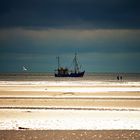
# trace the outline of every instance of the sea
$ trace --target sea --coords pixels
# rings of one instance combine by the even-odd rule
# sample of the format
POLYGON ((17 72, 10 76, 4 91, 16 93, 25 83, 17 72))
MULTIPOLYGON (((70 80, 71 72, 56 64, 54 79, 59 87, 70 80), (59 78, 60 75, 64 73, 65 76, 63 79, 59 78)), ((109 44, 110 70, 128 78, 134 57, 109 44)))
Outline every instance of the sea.
POLYGON ((84 73, 86 74, 82 77, 75 77, 77 78, 69 77, 56 77, 55 78, 54 73, 30 73, 26 72, 24 73, 0 73, 0 81, 49 81, 47 82, 52 81, 56 82, 61 81, 80 81, 78 82, 82 81, 89 82, 87 81, 94 82, 122 82, 120 81, 127 82, 140 82, 140 73, 84 73), (120 77, 121 75, 122 79, 117 79, 118 75, 120 77))

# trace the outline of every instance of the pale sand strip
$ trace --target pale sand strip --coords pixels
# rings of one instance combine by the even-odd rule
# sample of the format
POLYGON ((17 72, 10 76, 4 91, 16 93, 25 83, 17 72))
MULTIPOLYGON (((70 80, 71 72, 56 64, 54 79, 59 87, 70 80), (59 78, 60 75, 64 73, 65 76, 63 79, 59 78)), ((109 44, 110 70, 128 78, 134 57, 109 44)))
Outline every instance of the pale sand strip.
POLYGON ((53 99, 62 98, 79 98, 77 99, 82 98, 95 98, 93 99, 100 98, 111 98, 116 99, 120 98, 127 99, 140 99, 140 92, 136 91, 135 92, 129 91, 128 92, 124 91, 123 92, 119 91, 115 91, 101 92, 61 92, 63 91, 59 92, 42 91, 11 91, 7 90, 9 91, 0 91, 0 97, 1 99, 8 98, 55 98, 53 99))
POLYGON ((129 99, 125 100, 127 99, 27 99, 18 99, 14 98, 16 99, 0 99, 0 108, 36 108, 53 108, 55 109, 60 108, 65 109, 63 108, 70 109, 106 109, 120 109, 129 110, 133 109, 136 110, 140 110, 140 101, 135 99, 133 100, 129 99))
POLYGON ((100 86, 95 87, 93 86, 87 87, 89 86, 49 86, 45 85, 47 86, 36 85, 32 86, 33 85, 29 86, 30 85, 26 86, 27 85, 21 86, 9 86, 1 85, 0 87, 0 91, 35 91, 33 92, 40 91, 56 92, 102 92, 117 91, 129 91, 140 92, 140 86, 138 87, 128 86, 120 87, 122 86, 111 87, 113 86, 108 86, 104 87, 100 86))
POLYGON ((51 130, 123 130, 140 130, 140 112, 138 111, 110 111, 80 110, 13 110, 9 109, 11 110, 0 110, 0 129, 3 130, 17 130, 21 128, 26 129, 51 130))

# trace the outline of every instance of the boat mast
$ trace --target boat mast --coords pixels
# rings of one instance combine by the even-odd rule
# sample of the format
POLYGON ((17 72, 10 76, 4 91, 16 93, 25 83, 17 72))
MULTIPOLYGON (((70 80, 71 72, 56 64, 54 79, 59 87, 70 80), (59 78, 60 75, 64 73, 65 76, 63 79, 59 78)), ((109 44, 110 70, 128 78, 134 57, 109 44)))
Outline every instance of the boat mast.
POLYGON ((58 61, 58 70, 60 67, 60 60, 59 56, 57 57, 56 57, 58 61))
POLYGON ((77 53, 75 53, 74 62, 74 67, 75 73, 79 72, 79 69, 77 59, 77 53))

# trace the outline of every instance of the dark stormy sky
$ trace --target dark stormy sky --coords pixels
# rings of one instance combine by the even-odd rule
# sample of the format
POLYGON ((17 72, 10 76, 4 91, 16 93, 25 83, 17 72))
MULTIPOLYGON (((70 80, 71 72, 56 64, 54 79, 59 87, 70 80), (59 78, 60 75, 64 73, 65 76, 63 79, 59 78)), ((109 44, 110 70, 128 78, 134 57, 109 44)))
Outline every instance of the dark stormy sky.
POLYGON ((30 72, 54 72, 54 70, 57 66, 56 56, 60 56, 62 65, 69 67, 75 52, 77 52, 79 60, 82 64, 84 69, 88 72, 140 72, 140 0, 1 0, 0 3, 0 72, 22 72, 22 65, 26 66, 30 72))

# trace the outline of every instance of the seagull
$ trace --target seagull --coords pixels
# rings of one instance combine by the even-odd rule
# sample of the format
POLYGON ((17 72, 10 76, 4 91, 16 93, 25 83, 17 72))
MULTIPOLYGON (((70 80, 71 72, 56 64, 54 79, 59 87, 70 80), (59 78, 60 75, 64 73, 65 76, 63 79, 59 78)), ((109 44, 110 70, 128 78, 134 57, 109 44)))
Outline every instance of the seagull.
POLYGON ((27 71, 27 69, 24 65, 23 67, 23 71, 27 71))

